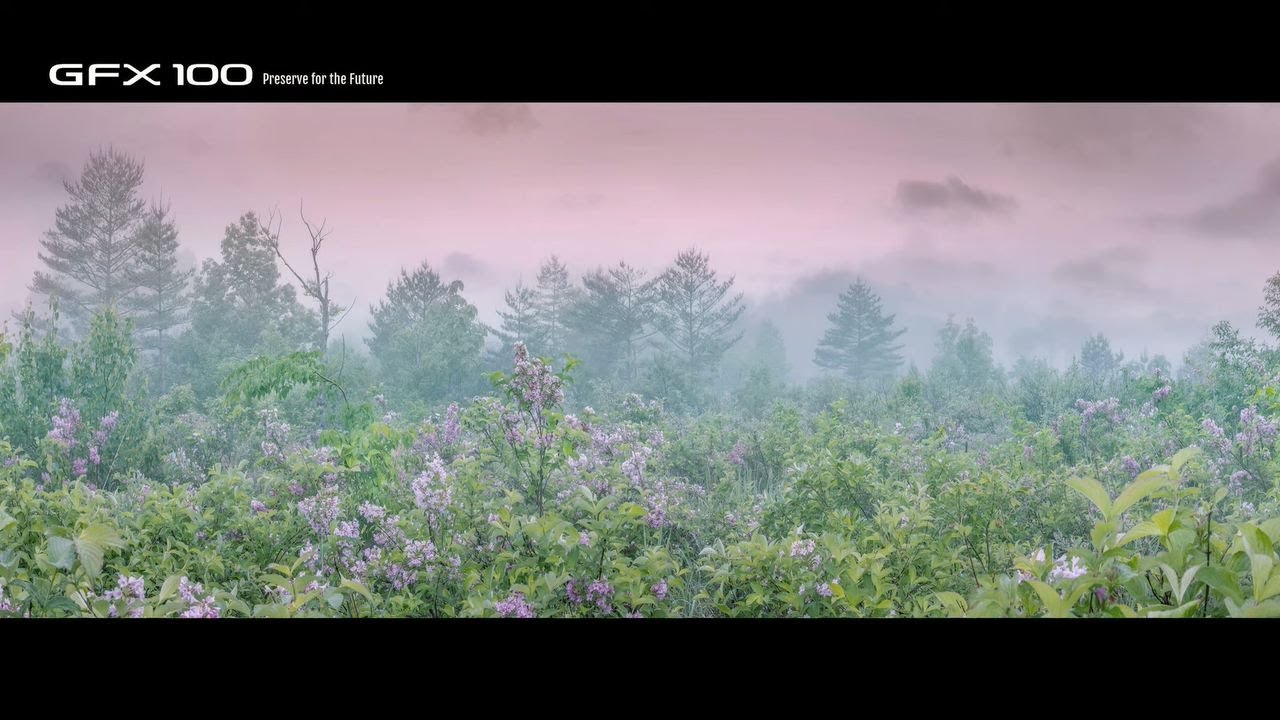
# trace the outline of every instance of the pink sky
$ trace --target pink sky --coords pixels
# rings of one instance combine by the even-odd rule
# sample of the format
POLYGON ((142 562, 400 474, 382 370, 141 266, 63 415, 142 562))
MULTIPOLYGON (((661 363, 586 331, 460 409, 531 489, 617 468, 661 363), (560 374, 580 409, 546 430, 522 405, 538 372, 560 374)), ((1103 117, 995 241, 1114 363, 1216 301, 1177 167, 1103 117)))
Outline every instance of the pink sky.
MULTIPOLYGON (((148 195, 169 199, 191 259, 214 256, 224 227, 248 209, 282 208, 286 244, 303 251, 297 203, 335 229, 326 261, 336 271, 335 294, 358 305, 340 329, 353 337, 362 334, 368 308, 399 268, 427 260, 449 277, 462 277, 483 318, 492 319, 504 287, 534 276, 539 261, 556 252, 576 271, 622 259, 657 269, 682 249, 696 244, 757 303, 785 304, 813 287, 815 273, 862 273, 885 291, 886 305, 908 322, 911 352, 927 354, 933 332, 949 312, 974 316, 1004 355, 1020 343, 1046 355, 1057 327, 1103 331, 1130 354, 1146 349, 1176 354, 1218 319, 1231 319, 1250 330, 1264 279, 1280 268, 1280 175, 1264 171, 1280 154, 1280 115, 1273 106, 1063 105, 576 105, 12 105, 0 105, 0 306, 18 307, 36 264, 37 242, 65 197, 56 179, 78 172, 90 150, 110 143, 145 160, 148 195)), ((819 307, 795 319, 798 345, 821 326, 819 307)))

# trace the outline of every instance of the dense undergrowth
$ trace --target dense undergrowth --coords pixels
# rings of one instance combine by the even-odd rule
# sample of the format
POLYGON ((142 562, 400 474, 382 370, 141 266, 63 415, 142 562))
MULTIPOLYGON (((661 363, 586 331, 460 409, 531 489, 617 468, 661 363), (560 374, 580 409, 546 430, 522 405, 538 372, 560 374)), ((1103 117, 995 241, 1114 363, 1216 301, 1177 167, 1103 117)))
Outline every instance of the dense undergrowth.
POLYGON ((581 404, 588 392, 570 384, 576 369, 533 358, 518 344, 510 373, 494 375, 491 393, 415 416, 381 395, 365 401, 318 352, 265 356, 229 372, 217 396, 200 401, 186 385, 149 400, 134 378, 135 353, 116 314, 98 315, 86 339, 68 349, 31 329, 0 346, 6 370, 0 396, 0 616, 27 617, 985 617, 1236 617, 1280 614, 1273 355, 1222 333, 1200 372, 1175 379, 1165 367, 1138 364, 1089 389, 1067 376, 1021 371, 986 392, 965 392, 914 373, 878 387, 820 384, 752 406, 729 402, 694 413, 669 411, 661 401, 625 393, 593 393, 597 409, 581 404))

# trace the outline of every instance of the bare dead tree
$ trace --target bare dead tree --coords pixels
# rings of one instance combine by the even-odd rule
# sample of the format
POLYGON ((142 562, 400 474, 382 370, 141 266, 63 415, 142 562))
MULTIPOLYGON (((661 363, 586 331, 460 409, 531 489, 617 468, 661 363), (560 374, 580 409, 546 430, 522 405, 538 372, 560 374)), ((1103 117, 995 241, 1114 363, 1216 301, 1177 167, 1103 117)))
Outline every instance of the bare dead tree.
POLYGON ((299 209, 301 220, 309 235, 313 276, 307 279, 298 273, 282 253, 280 243, 281 217, 276 209, 272 209, 265 224, 259 221, 259 229, 264 241, 301 285, 303 294, 317 302, 320 318, 319 346, 322 354, 326 352, 330 333, 349 313, 351 306, 341 306, 332 300, 330 294, 330 282, 333 272, 322 272, 318 259, 324 242, 332 232, 325 219, 317 226, 308 221, 303 210, 303 205, 300 200, 299 209))

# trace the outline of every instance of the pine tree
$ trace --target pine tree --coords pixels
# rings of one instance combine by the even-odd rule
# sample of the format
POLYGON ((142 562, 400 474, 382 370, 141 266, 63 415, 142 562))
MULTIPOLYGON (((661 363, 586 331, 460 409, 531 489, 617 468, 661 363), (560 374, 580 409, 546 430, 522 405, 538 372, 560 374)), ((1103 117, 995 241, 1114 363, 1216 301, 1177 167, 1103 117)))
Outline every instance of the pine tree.
POLYGON ((537 322, 544 347, 542 355, 553 356, 562 353, 567 349, 568 329, 567 324, 569 311, 576 298, 576 292, 571 282, 567 267, 561 263, 557 256, 552 255, 540 268, 537 278, 535 305, 537 322))
POLYGON ((138 192, 143 180, 143 165, 113 148, 91 154, 78 181, 63 181, 71 201, 56 211, 54 228, 42 238, 39 257, 50 272, 37 271, 30 289, 34 294, 59 298, 61 310, 82 330, 91 316, 101 309, 122 303, 135 289, 127 274, 137 253, 137 230, 145 213, 145 205, 138 192))
POLYGON ((570 324, 581 343, 588 367, 601 376, 615 375, 628 382, 635 380, 644 343, 655 332, 651 325, 656 280, 646 280, 644 270, 620 262, 607 270, 600 268, 582 277, 582 292, 570 315, 570 324))
POLYGON ((745 310, 741 293, 729 295, 735 280, 731 277, 722 283, 710 265, 709 256, 694 249, 679 253, 674 264, 656 280, 655 326, 668 342, 690 379, 714 372, 726 351, 741 339, 742 331, 734 332, 733 328, 745 310))
POLYGON ((369 325, 371 335, 365 340, 372 354, 376 356, 384 352, 399 330, 411 326, 428 318, 432 310, 452 297, 459 295, 463 289, 463 282, 456 280, 446 284, 442 282, 439 275, 425 261, 411 272, 402 268, 399 278, 388 284, 386 297, 370 307, 371 319, 369 325))
POLYGON ((814 361, 818 366, 843 373, 847 377, 858 382, 889 377, 903 361, 899 352, 903 347, 894 343, 907 329, 893 329, 894 315, 883 315, 880 299, 865 281, 859 278, 839 298, 837 310, 827 316, 831 324, 815 352, 814 361))
POLYGON ((503 295, 507 310, 497 311, 502 320, 500 327, 494 332, 502 342, 498 355, 502 368, 509 364, 513 355, 515 342, 523 342, 532 354, 536 356, 542 353, 544 345, 542 335, 543 329, 538 321, 537 308, 537 291, 520 283, 503 295))
POLYGON ((127 301, 125 307, 134 318, 140 349, 149 354, 154 372, 154 390, 160 393, 166 392, 173 330, 187 321, 190 302, 189 285, 195 269, 181 269, 177 260, 178 238, 177 229, 168 215, 169 207, 157 204, 151 206, 138 231, 138 249, 134 265, 128 269, 128 279, 138 290, 127 301))
POLYGON ((371 335, 366 341, 388 385, 407 399, 430 403, 449 398, 455 399, 474 389, 479 389, 480 360, 486 329, 477 319, 477 309, 462 297, 463 284, 459 281, 444 283, 425 261, 411 273, 403 270, 399 278, 388 285, 386 298, 372 308, 371 335))

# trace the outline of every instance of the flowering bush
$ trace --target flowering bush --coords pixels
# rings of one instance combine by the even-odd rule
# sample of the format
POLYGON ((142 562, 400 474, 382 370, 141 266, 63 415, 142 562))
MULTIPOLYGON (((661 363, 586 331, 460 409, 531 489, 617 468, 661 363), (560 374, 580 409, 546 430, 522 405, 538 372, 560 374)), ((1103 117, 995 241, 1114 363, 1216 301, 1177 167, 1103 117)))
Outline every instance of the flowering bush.
POLYGON ((210 619, 232 617, 433 617, 552 618, 1010 616, 1254 616, 1280 613, 1280 526, 1276 487, 1274 403, 1264 391, 1226 417, 1195 416, 1179 399, 1193 396, 1162 376, 1103 399, 1066 404, 1040 421, 1010 420, 1007 429, 972 432, 960 420, 932 418, 922 399, 878 405, 859 395, 813 412, 780 404, 766 417, 672 414, 654 400, 628 395, 600 410, 572 405, 570 375, 514 345, 514 374, 493 376, 496 395, 442 404, 416 421, 373 403, 338 422, 312 398, 269 389, 199 407, 179 389, 157 405, 174 421, 146 436, 172 460, 154 477, 124 463, 120 435, 127 408, 89 419, 71 394, 53 405, 35 454, 0 439, 0 616, 210 619))

